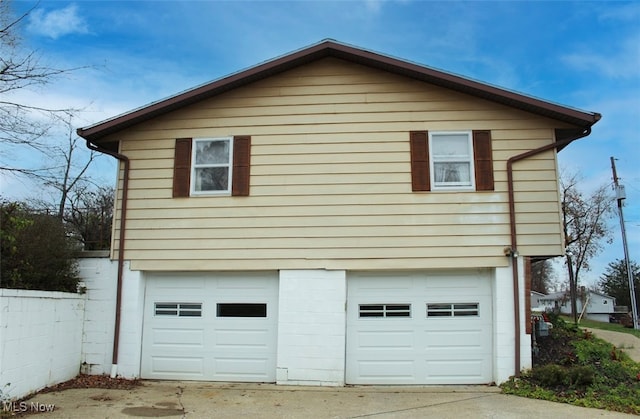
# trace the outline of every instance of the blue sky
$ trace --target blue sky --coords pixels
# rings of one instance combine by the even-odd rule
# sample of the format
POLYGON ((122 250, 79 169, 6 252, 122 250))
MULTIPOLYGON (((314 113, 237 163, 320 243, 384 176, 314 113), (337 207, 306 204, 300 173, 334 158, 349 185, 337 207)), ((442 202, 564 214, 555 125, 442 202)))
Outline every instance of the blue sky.
MULTIPOLYGON (((612 182, 609 156, 617 157, 618 174, 626 188, 625 216, 631 258, 640 263, 640 168, 639 159, 640 121, 640 2, 559 2, 493 2, 372 1, 149 1, 12 1, 16 14, 36 6, 20 29, 25 46, 38 50, 43 60, 58 68, 85 67, 35 92, 20 92, 21 97, 48 107, 83 107, 74 124, 83 127, 328 38, 437 68, 569 106, 602 114, 590 137, 573 143, 560 154, 560 166, 571 172, 580 171, 584 179, 583 188, 586 192, 598 185, 612 182)), ((611 219, 614 241, 594 262, 593 270, 582 277, 586 285, 599 278, 607 263, 623 256, 618 217, 611 219)), ((94 166, 94 175, 113 183, 115 164, 104 157, 94 166)), ((2 195, 24 197, 29 189, 11 179, 3 179, 2 195)))

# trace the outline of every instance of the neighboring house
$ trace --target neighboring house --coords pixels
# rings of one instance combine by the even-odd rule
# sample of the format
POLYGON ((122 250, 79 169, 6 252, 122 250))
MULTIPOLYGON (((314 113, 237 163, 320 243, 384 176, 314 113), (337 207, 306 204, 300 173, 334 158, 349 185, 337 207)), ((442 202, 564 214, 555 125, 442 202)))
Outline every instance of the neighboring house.
MULTIPOLYGON (((609 322, 611 316, 614 312, 615 302, 615 298, 592 290, 581 290, 578 294, 576 302, 578 315, 588 319, 604 322, 609 322)), ((540 298, 541 305, 548 311, 554 311, 569 315, 571 314, 571 300, 569 290, 562 292, 556 292, 540 298)))
POLYGON ((320 43, 77 131, 90 147, 120 159, 112 257, 118 260, 120 288, 113 373, 144 378, 274 382, 285 384, 469 384, 501 382, 531 364, 526 269, 528 258, 563 254, 556 151, 589 134, 600 115, 554 104, 437 70, 331 41, 320 43))
POLYGON ((530 305, 532 309, 534 309, 539 308, 543 310, 544 306, 541 301, 543 299, 546 297, 546 294, 534 291, 531 291, 530 296, 530 305))

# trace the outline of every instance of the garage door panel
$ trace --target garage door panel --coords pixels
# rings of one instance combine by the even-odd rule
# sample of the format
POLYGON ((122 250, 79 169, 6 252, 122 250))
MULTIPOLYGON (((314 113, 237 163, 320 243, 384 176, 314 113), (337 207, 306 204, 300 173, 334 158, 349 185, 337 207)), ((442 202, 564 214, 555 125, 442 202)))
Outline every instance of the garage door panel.
POLYGON ((482 273, 470 272, 456 273, 403 273, 397 281, 396 274, 372 275, 367 273, 353 274, 348 278, 347 347, 346 382, 353 384, 478 384, 492 382, 492 293, 488 271, 482 273), (410 308, 403 312, 396 310, 400 304, 410 308))
POLYGON ((459 383, 473 383, 478 380, 483 378, 485 371, 483 358, 474 360, 470 359, 463 360, 457 359, 430 361, 426 363, 426 370, 427 374, 426 378, 435 380, 448 381, 454 376, 459 383))
POLYGON ((359 350, 371 350, 378 351, 382 349, 412 349, 414 346, 414 330, 394 331, 362 331, 357 334, 357 341, 356 345, 359 350))
POLYGON ((192 349, 204 347, 204 331, 201 329, 190 329, 170 328, 164 329, 152 329, 152 345, 157 347, 168 346, 179 348, 187 348, 192 349))
POLYGON ((214 358, 214 366, 215 372, 214 379, 218 380, 235 381, 259 381, 268 379, 269 375, 268 370, 270 363, 268 358, 243 357, 235 356, 230 358, 220 357, 214 358))
POLYGON ((215 347, 217 348, 236 349, 234 350, 248 349, 254 351, 258 348, 265 350, 269 349, 268 338, 270 331, 266 330, 252 330, 246 329, 236 330, 232 329, 224 330, 218 329, 216 332, 215 347))
POLYGON ((169 375, 180 376, 187 375, 193 378, 202 378, 204 375, 204 359, 200 357, 170 356, 151 356, 151 367, 153 372, 157 374, 169 375))
POLYGON ((151 275, 146 284, 141 378, 166 379, 275 382, 278 282, 275 273, 208 273, 161 273, 151 275))
POLYGON ((379 360, 372 360, 368 361, 364 360, 358 361, 357 366, 357 374, 364 379, 368 380, 372 384, 396 383, 397 384, 405 383, 414 379, 415 363, 413 360, 407 360, 381 359, 379 360))
POLYGON ((459 329, 446 331, 440 330, 430 330, 426 329, 424 333, 428 336, 426 347, 427 350, 440 349, 453 350, 470 348, 479 349, 485 348, 484 347, 483 331, 477 330, 467 330, 459 329))
POLYGON ((179 274, 164 274, 160 273, 155 275, 154 280, 154 285, 152 290, 153 294, 165 294, 167 291, 175 293, 175 290, 180 290, 180 294, 188 294, 188 290, 205 289, 205 278, 187 278, 183 277, 179 274))

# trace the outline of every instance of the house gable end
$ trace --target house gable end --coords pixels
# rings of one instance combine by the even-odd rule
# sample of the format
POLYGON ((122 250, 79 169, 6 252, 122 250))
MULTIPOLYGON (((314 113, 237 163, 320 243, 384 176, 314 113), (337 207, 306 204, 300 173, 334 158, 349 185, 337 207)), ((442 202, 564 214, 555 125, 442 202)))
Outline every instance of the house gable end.
POLYGON ((600 115, 562 106, 431 68, 328 40, 317 44, 195 88, 105 121, 77 130, 78 135, 92 142, 98 142, 105 137, 142 122, 225 92, 326 57, 333 57, 397 74, 485 99, 554 119, 580 127, 589 127, 600 119, 600 115))

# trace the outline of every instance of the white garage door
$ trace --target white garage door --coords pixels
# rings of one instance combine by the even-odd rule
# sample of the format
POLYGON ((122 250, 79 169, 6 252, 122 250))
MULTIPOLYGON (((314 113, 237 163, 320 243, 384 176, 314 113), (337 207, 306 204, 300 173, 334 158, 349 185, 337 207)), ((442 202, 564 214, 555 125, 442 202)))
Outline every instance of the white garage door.
POLYGON ((171 274, 155 274, 148 279, 145 294, 141 373, 142 378, 161 379, 260 382, 275 382, 278 284, 276 274, 199 274, 175 273, 171 274))
POLYGON ((348 278, 347 350, 346 381, 351 384, 475 384, 492 382, 492 304, 491 287, 488 273, 468 272, 461 274, 445 274, 405 273, 380 275, 372 274, 358 274, 348 278))

